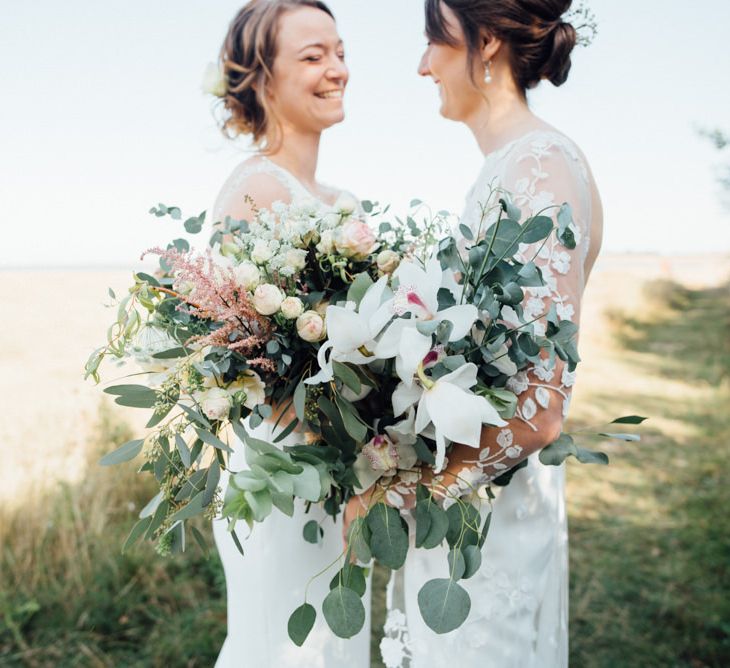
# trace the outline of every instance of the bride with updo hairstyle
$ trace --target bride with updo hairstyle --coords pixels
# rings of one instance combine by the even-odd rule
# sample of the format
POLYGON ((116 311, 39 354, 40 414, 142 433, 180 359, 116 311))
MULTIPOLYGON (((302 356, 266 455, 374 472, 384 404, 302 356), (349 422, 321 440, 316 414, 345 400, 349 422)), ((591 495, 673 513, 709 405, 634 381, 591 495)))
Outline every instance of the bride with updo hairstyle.
MULTIPOLYGON (((232 20, 221 51, 220 65, 226 79, 224 91, 217 91, 222 100, 222 130, 230 137, 248 137, 254 146, 254 153, 235 168, 223 186, 214 206, 213 221, 252 219, 257 209, 270 209, 276 201, 304 206, 324 212, 336 205, 342 190, 318 183, 316 173, 321 132, 344 119, 343 98, 349 75, 345 62, 344 46, 330 8, 319 0, 251 0, 232 20)), ((304 503, 297 500, 292 519, 277 510, 250 531, 241 521, 235 527, 245 555, 240 555, 224 519, 213 520, 214 536, 226 576, 228 634, 216 664, 217 668, 242 668, 333 667, 367 668, 370 664, 369 584, 364 599, 367 612, 363 630, 347 641, 334 636, 320 613, 304 647, 297 647, 287 635, 288 616, 304 602, 307 583, 341 555, 341 514, 335 522, 315 503, 306 513, 304 503), (303 540, 303 526, 314 519, 325 531, 317 545, 303 540)), ((254 429, 247 422, 247 430, 256 438, 271 443, 282 429, 274 430, 273 420, 278 418, 279 408, 274 406, 274 417, 254 429)), ((321 576, 310 582, 306 600, 322 602, 329 590, 329 578, 321 576)), ((234 473, 248 468, 242 442, 236 441, 228 464, 234 473)), ((301 443, 305 435, 294 432, 278 442, 278 447, 301 443)), ((221 477, 221 492, 224 496, 230 474, 226 470, 221 477)), ((292 420, 284 416, 282 426, 292 420)))
MULTIPOLYGON (((467 194, 460 227, 452 232, 462 253, 468 253, 471 239, 478 239, 499 218, 500 198, 511 199, 510 217, 550 216, 556 224, 559 207, 566 202, 572 207, 572 222, 561 216, 565 245, 552 235, 545 244, 520 244, 519 261, 539 266, 542 280, 525 281, 521 306, 499 306, 499 321, 508 328, 519 321, 513 309, 521 307, 535 334, 542 337, 558 320, 579 324, 582 293, 597 256, 602 238, 602 204, 585 156, 570 138, 532 113, 526 93, 545 79, 557 87, 567 82, 574 45, 582 39, 567 14, 571 0, 425 0, 427 45, 417 71, 438 86, 441 116, 468 126, 483 157, 482 166, 467 194)), ((461 668, 565 668, 568 664, 568 550, 565 499, 565 466, 548 466, 539 462, 539 451, 560 437, 576 377, 559 358, 553 370, 543 363, 545 353, 537 356, 526 370, 520 373, 496 341, 489 357, 517 398, 516 410, 506 427, 483 427, 479 450, 456 443, 448 453, 448 463, 439 475, 424 469, 421 480, 444 498, 460 496, 492 505, 491 526, 481 552, 482 566, 473 577, 458 581, 472 599, 464 625, 441 636, 427 627, 419 612, 419 588, 430 579, 449 578, 448 547, 410 551, 404 568, 392 576, 389 585, 387 635, 380 647, 386 667, 434 668, 452 664, 461 668), (491 502, 483 487, 488 484, 496 498, 491 502)), ((347 520, 352 520, 364 499, 355 498, 347 506, 347 520)))

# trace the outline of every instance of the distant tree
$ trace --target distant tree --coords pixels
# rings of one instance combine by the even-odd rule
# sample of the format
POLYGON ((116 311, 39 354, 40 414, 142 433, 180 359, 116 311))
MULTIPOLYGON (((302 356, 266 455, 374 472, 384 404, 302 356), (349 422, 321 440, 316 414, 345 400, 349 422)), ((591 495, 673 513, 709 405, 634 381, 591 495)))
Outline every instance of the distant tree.
MULTIPOLYGON (((725 157, 730 146, 730 135, 718 129, 709 130, 705 129, 699 129, 700 135, 707 139, 714 145, 717 150, 722 152, 725 157)), ((730 161, 726 161, 719 169, 718 181, 723 191, 723 199, 726 207, 730 210, 730 161)))

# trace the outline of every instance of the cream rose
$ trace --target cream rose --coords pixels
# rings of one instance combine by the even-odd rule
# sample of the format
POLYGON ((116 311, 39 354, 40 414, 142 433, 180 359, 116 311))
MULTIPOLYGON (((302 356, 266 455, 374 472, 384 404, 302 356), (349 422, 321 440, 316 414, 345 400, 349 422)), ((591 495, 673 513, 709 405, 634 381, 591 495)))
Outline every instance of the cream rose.
POLYGON ((215 387, 201 394, 198 400, 201 406, 203 412, 209 419, 216 420, 223 420, 228 416, 232 405, 231 396, 225 389, 215 387))
POLYGON ((325 323, 323 317, 315 311, 311 310, 305 312, 297 318, 296 324, 298 336, 308 342, 316 342, 321 340, 325 337, 326 333, 325 323))
POLYGON ((301 271, 306 265, 307 251, 300 249, 290 249, 285 256, 285 261, 287 265, 296 271, 301 271))
POLYGON ((338 231, 335 237, 335 244, 337 249, 343 256, 358 260, 364 260, 376 248, 376 237, 369 225, 363 221, 357 220, 351 220, 344 224, 338 231))
POLYGON ((350 193, 342 192, 337 199, 333 208, 345 215, 350 215, 356 211, 358 207, 358 202, 350 193))
POLYGON ((384 274, 392 274, 399 265, 401 257, 395 252, 391 250, 383 250, 377 255, 376 262, 379 270, 384 274))
POLYGON ((300 298, 294 297, 288 297, 283 300, 280 308, 282 315, 289 320, 298 318, 304 311, 304 305, 300 298))
POLYGON ((263 315, 272 315, 278 311, 284 299, 284 295, 278 287, 272 284, 261 284, 255 289, 253 297, 253 305, 257 312, 263 315))

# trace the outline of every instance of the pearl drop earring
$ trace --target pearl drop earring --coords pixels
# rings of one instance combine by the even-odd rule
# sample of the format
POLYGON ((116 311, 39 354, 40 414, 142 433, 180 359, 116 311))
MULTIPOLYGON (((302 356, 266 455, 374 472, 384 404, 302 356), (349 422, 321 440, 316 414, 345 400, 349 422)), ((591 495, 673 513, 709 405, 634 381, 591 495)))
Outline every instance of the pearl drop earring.
POLYGON ((488 61, 484 63, 485 67, 484 82, 488 84, 492 83, 493 80, 491 70, 491 66, 490 68, 491 61, 488 61))

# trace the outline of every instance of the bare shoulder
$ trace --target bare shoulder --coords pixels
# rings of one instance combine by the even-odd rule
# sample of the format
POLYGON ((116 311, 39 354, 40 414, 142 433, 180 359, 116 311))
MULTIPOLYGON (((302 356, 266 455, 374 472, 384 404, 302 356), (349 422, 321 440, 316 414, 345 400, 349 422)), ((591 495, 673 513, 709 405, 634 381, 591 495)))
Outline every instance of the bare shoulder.
POLYGON ((227 216, 237 219, 250 219, 256 209, 271 208, 272 204, 278 201, 287 202, 291 201, 291 193, 288 187, 276 173, 268 169, 266 163, 258 156, 253 156, 240 164, 234 169, 223 185, 216 200, 214 211, 216 220, 221 220, 227 216))

